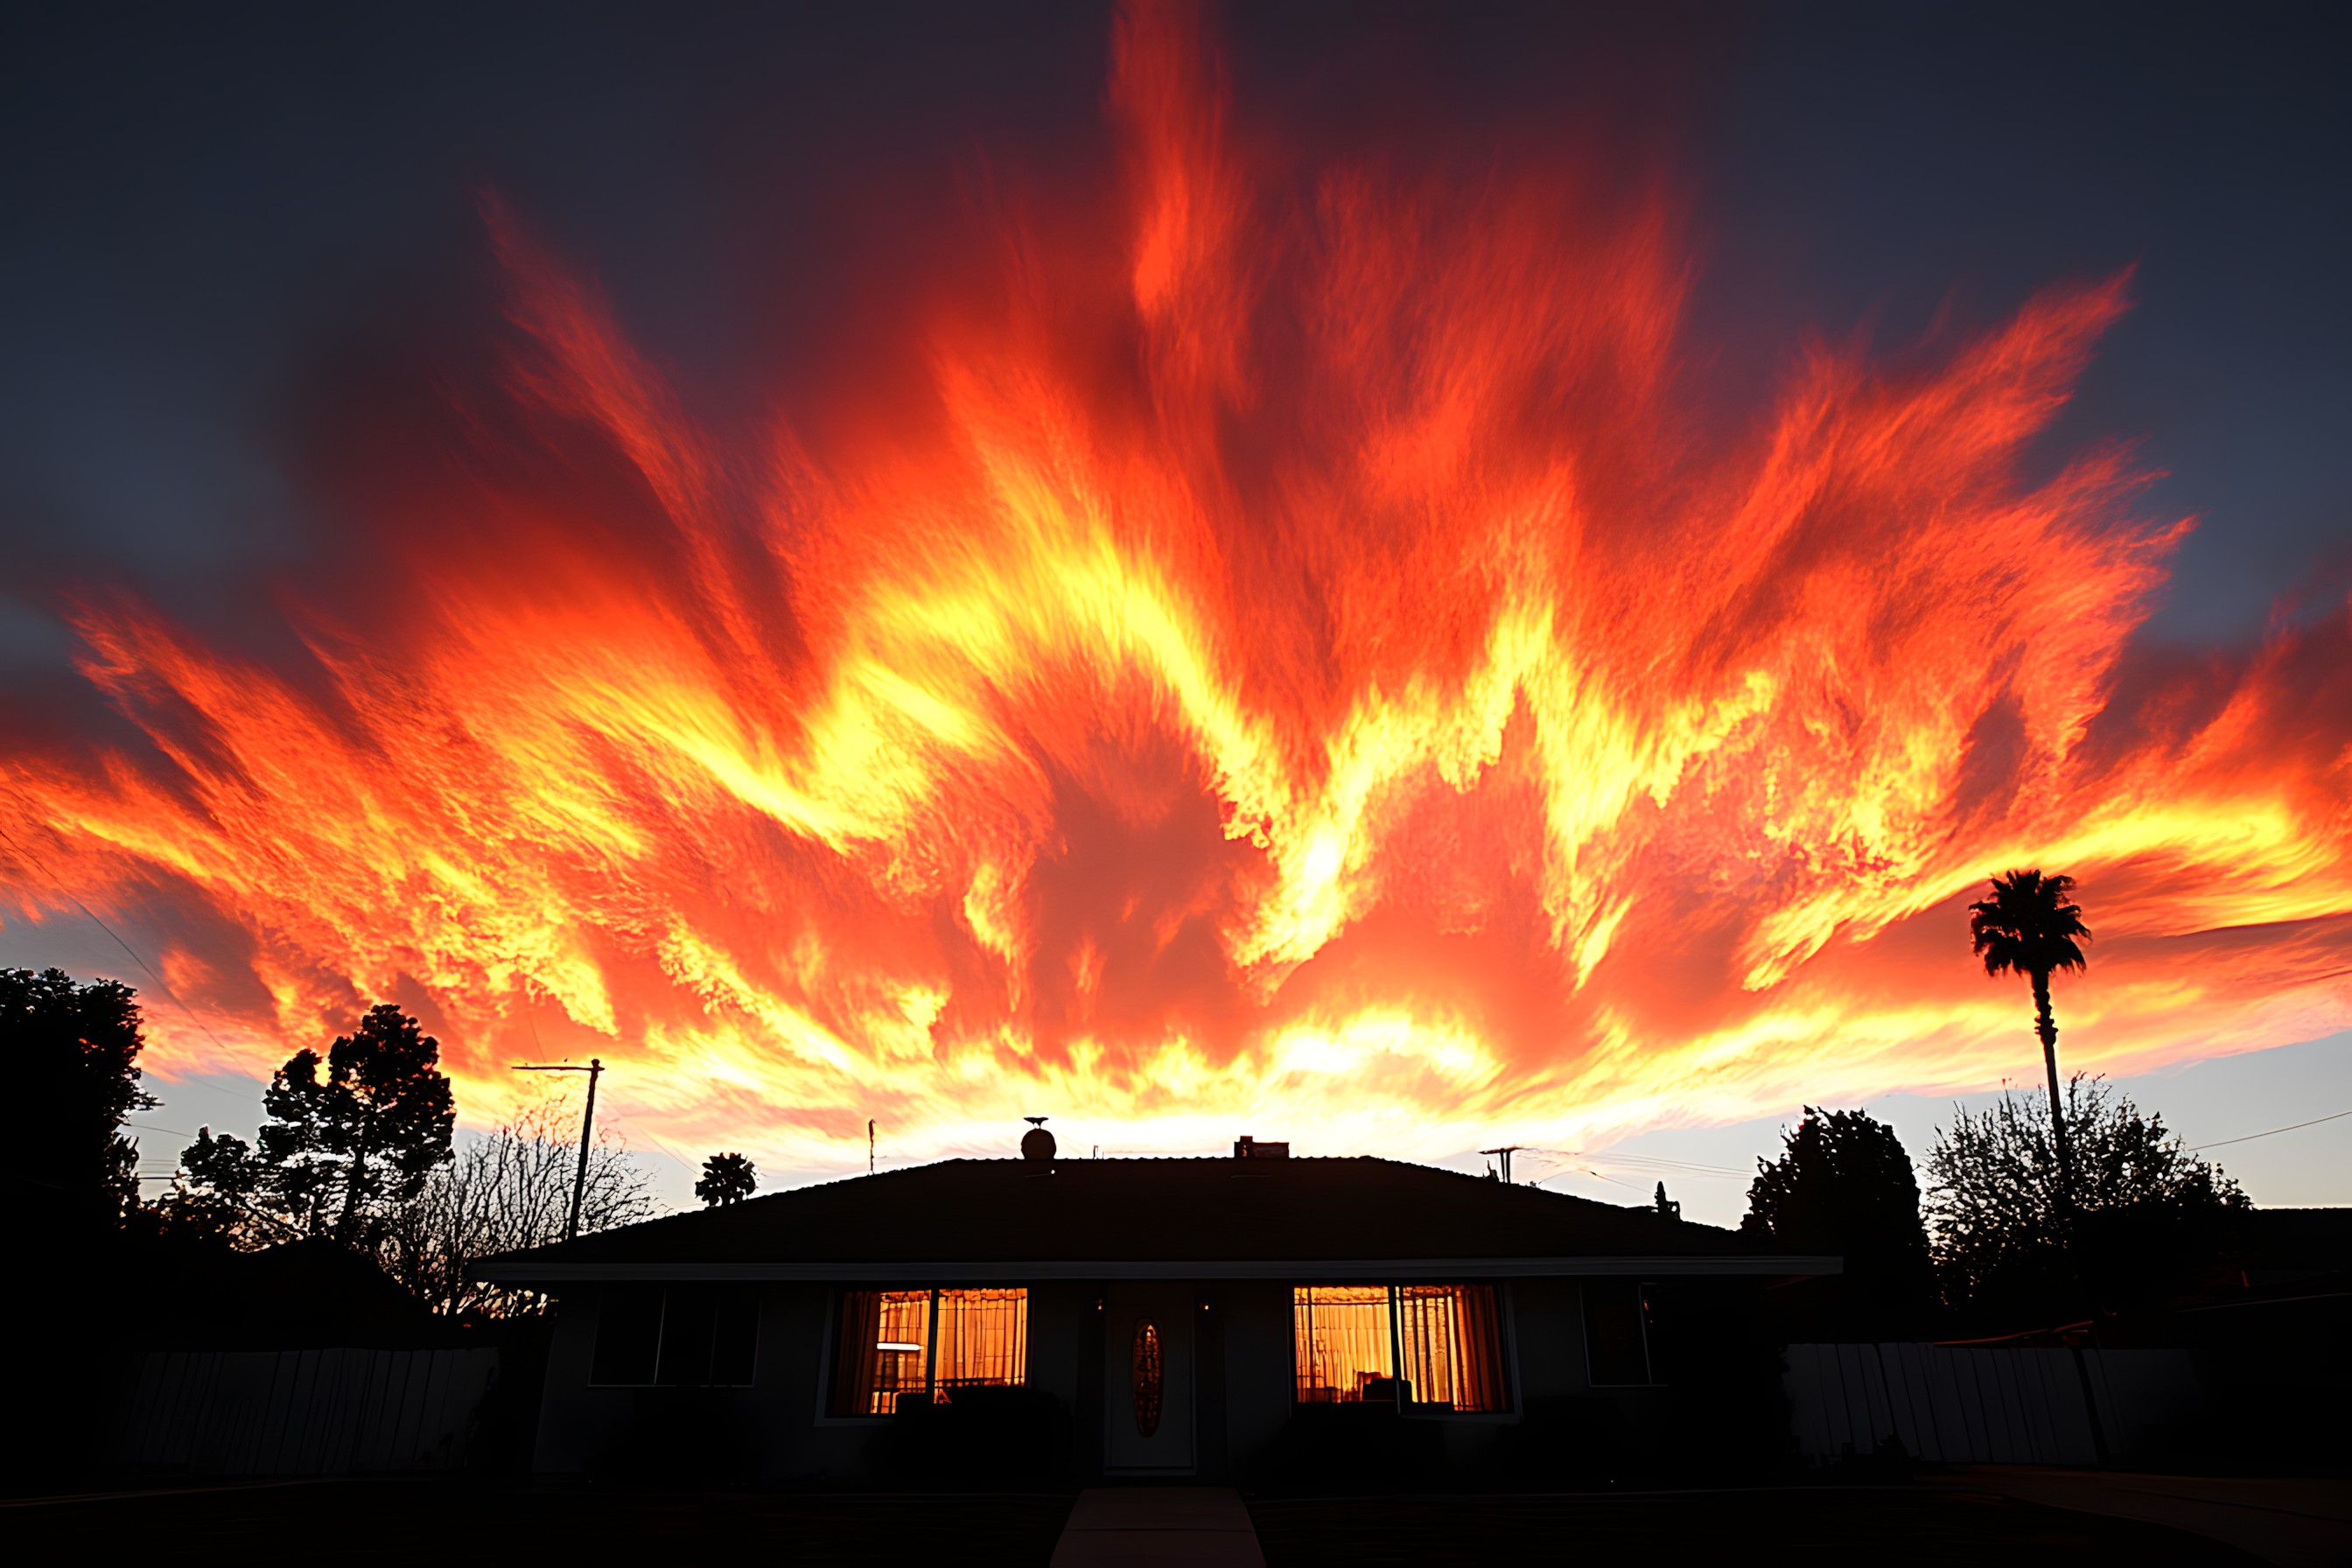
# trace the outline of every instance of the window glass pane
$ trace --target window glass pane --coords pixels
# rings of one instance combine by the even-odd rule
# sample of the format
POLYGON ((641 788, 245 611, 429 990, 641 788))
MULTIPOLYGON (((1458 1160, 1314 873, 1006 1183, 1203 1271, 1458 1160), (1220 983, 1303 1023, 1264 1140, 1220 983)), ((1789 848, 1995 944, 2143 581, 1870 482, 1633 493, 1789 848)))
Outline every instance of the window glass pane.
POLYGON ((838 1416, 894 1415, 901 1392, 920 1392, 927 1386, 929 1291, 845 1291, 829 1413, 838 1416))
POLYGON ((740 1386, 752 1384, 755 1365, 758 1310, 758 1292, 751 1287, 724 1287, 719 1293, 711 1353, 710 1382, 716 1384, 740 1386))
POLYGON ((929 1385, 930 1294, 929 1290, 884 1292, 881 1296, 876 1347, 877 1357, 871 1413, 895 1414, 900 1394, 923 1392, 929 1385))
POLYGON ((1384 1286, 1301 1286, 1294 1289, 1294 1325, 1297 1397, 1300 1403, 1336 1403, 1395 1399, 1390 1289, 1384 1286))
POLYGON ((1644 1281, 1637 1289, 1637 1304, 1645 1350, 1647 1375, 1651 1384, 1664 1385, 1674 1383, 1672 1355, 1675 1343, 1671 1336, 1662 1334, 1657 1307, 1658 1285, 1644 1281))
POLYGON ((1464 1412, 1500 1412, 1507 1408, 1498 1316, 1494 1288, 1485 1284, 1403 1286, 1397 1289, 1398 1326, 1402 1353, 1403 1393, 1407 1401, 1464 1412))
POLYGON ((1591 1383, 1598 1385, 1647 1384, 1652 1381, 1643 1317, 1640 1288, 1632 1280, 1593 1280, 1582 1287, 1591 1383))
POLYGON ((602 1291, 591 1380, 595 1384, 640 1385, 654 1383, 663 1312, 663 1290, 657 1286, 612 1286, 602 1291))
POLYGON ((948 1398, 952 1388, 980 1385, 1018 1385, 1025 1383, 1026 1322, 1026 1291, 1023 1289, 942 1289, 938 1295, 937 1384, 940 1397, 948 1398))
POLYGON ((719 1292, 716 1287, 704 1285, 669 1287, 663 1318, 658 1373, 656 1381, 666 1385, 698 1385, 709 1381, 712 1344, 719 1292))
POLYGON ((1135 1422, 1138 1435, 1148 1439, 1155 1434, 1160 1424, 1165 1390, 1164 1355, 1158 1324, 1145 1319, 1138 1323, 1133 1345, 1132 1386, 1135 1422))

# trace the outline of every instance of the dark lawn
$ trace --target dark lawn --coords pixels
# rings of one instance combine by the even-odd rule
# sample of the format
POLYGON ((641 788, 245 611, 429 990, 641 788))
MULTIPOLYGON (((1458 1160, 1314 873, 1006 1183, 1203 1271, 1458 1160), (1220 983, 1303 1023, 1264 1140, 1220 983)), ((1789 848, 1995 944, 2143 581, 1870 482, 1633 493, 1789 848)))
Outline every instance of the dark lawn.
POLYGON ((1814 1563, 1825 1568, 1864 1568, 1875 1563, 2009 1568, 2040 1565, 2259 1564, 2260 1560, 2204 1538, 2142 1524, 1974 1494, 1894 1487, 1666 1493, 1402 1497, 1255 1501, 1251 1510, 1269 1568, 1305 1568, 1323 1564, 1496 1565, 1525 1563, 1814 1563))
MULTIPOLYGON (((1045 1564, 1070 1509, 1071 1494, 967 1495, 598 1492, 410 1481, 339 1480, 99 1499, 63 1504, 0 1506, 0 1559, 16 1564, 136 1559, 163 1567, 308 1561, 439 1568, 446 1564, 719 1562, 871 1565, 878 1562, 952 1563, 959 1568, 1045 1564)), ((2147 1526, 1976 1495, 1888 1488, 1605 1495, 1465 1495, 1255 1500, 1250 1506, 1270 1568, 1312 1565, 1649 1563, 1967 1563, 1974 1568, 2128 1562, 2134 1568, 2255 1563, 2216 1542, 2147 1526)))
POLYGON ((501 1568, 553 1568, 580 1563, 740 1563, 873 1566, 879 1563, 947 1563, 992 1568, 1036 1568, 1049 1558, 1076 1494, 948 1495, 599 1492, 349 1480, 0 1508, 0 1560, 16 1563, 121 1561, 137 1552, 144 1568, 181 1568, 219 1563, 403 1564, 409 1568, 497 1563, 501 1568))

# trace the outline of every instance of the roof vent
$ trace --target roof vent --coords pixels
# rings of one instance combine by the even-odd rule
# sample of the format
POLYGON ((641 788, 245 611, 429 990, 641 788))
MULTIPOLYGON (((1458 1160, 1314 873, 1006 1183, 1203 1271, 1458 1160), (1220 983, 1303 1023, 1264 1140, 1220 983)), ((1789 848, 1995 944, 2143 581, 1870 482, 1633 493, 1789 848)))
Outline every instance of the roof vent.
POLYGON ((1033 1125, 1021 1140, 1020 1150, 1024 1161, 1049 1162, 1055 1158, 1057 1147, 1055 1136, 1045 1130, 1043 1124, 1048 1118, 1040 1115, 1024 1118, 1033 1125))
POLYGON ((1242 1135, 1234 1144, 1234 1157, 1237 1159, 1286 1159, 1289 1155, 1289 1145, 1287 1142, 1260 1142, 1248 1135, 1242 1135))

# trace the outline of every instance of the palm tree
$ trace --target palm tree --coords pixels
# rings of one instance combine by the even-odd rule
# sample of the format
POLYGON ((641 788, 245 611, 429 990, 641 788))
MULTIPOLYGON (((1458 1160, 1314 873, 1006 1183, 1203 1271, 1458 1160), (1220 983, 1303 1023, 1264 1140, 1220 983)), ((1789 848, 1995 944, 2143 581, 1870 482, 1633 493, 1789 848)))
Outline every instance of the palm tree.
POLYGON ((740 1152, 725 1152, 710 1156, 705 1160, 701 1178, 695 1183, 694 1192, 709 1207, 742 1201, 755 1194, 757 1181, 756 1169, 751 1161, 740 1152))
POLYGON ((2057 1030, 2051 1005, 2050 978, 2058 970, 2083 971, 2087 964, 2077 941, 2092 938, 2078 906, 2068 900, 2075 885, 2073 878, 2027 868, 1990 879, 1991 897, 1970 904, 1972 950, 1982 958, 1987 974, 2021 973, 2030 978, 2037 1010, 2036 1028, 2043 1048, 2054 1141, 2063 1193, 2072 1185, 2071 1153, 2062 1110, 2056 1052, 2057 1030))

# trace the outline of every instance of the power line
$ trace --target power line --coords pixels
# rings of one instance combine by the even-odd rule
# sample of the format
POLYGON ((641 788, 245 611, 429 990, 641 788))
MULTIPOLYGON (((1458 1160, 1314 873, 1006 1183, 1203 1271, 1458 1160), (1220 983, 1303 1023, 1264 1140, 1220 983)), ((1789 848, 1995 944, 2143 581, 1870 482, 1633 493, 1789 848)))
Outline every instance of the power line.
POLYGON ((2189 1147, 2189 1152, 2198 1152, 2264 1138, 2286 1131, 2294 1131, 2352 1116, 2352 1109, 2312 1120, 2240 1137, 2189 1147))
POLYGON ((198 1077, 191 1076, 186 1078, 163 1080, 174 1091, 192 1089, 212 1093, 243 1105, 263 1103, 259 1096, 236 1092, 205 1081, 198 1077))
POLYGON ((1593 1161, 1615 1164, 1631 1169, 1654 1171, 1662 1173, 1733 1177, 1745 1177, 1751 1173, 1740 1169, 1636 1153, 1595 1152, 1531 1148, 1527 1152, 1572 1161, 1593 1161))
POLYGON ((1599 1171, 1584 1167, 1571 1167, 1565 1170, 1549 1173, 1529 1184, 1537 1184, 1561 1175, 1586 1175, 1618 1185, 1631 1185, 1599 1171))
POLYGON ((1657 1175, 1671 1175, 1687 1179, 1739 1181, 1750 1179, 1751 1173, 1685 1164, 1622 1159, 1602 1156, 1596 1162, 1641 1173, 1657 1175))
POLYGON ((227 1048, 146 963, 129 943, 58 879, 39 858, 0 827, 0 840, 4 840, 54 885, 87 917, 119 945, 160 992, 169 997, 225 1058, 229 1055, 227 1048))

